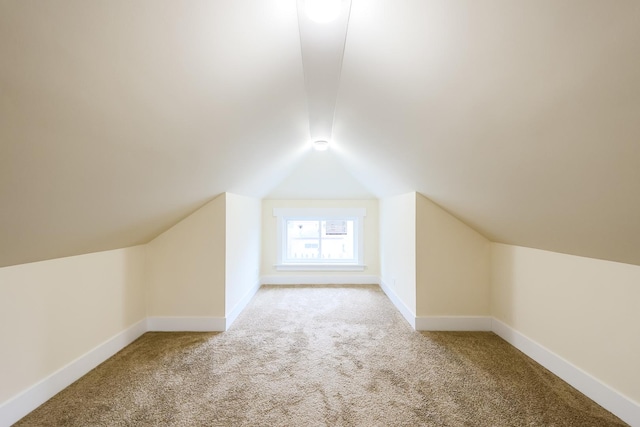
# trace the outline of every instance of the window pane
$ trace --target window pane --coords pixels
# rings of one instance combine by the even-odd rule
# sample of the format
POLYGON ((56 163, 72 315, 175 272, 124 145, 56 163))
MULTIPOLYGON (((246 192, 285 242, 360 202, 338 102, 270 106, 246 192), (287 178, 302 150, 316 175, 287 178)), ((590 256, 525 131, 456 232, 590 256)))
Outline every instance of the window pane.
POLYGON ((331 270, 333 265, 337 268, 333 271, 346 270, 357 270, 363 266, 362 235, 363 221, 367 210, 358 208, 324 208, 314 209, 308 208, 278 209, 274 208, 273 213, 277 217, 278 241, 277 269, 288 270, 331 270))
POLYGON ((320 221, 296 220, 287 220, 287 259, 292 260, 299 261, 312 259, 316 260, 320 258, 320 221))
POLYGON ((327 220, 322 222, 322 240, 321 245, 322 249, 321 258, 330 261, 355 261, 354 240, 354 220, 327 220))

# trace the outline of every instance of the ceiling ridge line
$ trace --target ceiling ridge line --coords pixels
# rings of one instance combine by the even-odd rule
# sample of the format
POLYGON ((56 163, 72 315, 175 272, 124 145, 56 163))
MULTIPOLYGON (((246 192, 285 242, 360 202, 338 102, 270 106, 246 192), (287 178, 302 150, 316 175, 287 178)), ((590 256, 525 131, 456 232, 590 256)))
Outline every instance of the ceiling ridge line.
POLYGON ((333 114, 331 120, 331 127, 330 136, 333 140, 333 132, 335 124, 335 119, 336 113, 339 94, 342 81, 342 73, 347 41, 349 30, 350 17, 352 4, 352 0, 346 0, 348 3, 346 23, 346 29, 342 46, 342 54, 340 58, 339 73, 338 80, 338 84, 336 90, 336 94, 333 109, 333 114))

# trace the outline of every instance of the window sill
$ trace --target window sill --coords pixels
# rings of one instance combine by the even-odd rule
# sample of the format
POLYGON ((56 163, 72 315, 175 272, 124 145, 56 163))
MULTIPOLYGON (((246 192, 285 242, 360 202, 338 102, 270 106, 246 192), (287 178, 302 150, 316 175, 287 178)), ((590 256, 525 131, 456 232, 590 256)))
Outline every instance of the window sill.
POLYGON ((283 264, 275 265, 276 271, 364 271, 366 266, 359 264, 304 264, 283 264))

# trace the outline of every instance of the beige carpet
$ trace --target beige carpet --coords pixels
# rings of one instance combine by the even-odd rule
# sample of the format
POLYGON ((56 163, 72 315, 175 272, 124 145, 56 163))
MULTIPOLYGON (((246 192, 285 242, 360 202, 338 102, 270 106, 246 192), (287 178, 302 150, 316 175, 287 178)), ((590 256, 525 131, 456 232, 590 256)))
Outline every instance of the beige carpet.
POLYGON ((224 333, 148 333, 46 403, 16 425, 22 426, 495 426, 620 426, 625 424, 491 333, 419 333, 412 330, 377 286, 355 287, 263 287, 229 331, 224 333))

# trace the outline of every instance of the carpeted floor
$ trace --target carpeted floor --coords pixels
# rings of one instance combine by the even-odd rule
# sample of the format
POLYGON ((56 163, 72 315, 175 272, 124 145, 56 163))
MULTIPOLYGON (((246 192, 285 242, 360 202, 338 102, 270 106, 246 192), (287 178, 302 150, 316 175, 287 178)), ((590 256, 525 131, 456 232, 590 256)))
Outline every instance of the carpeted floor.
POLYGON ((19 422, 18 426, 411 426, 621 426, 625 424, 492 333, 419 333, 412 330, 377 286, 328 287, 263 287, 229 331, 222 333, 148 333, 56 396, 19 422))

